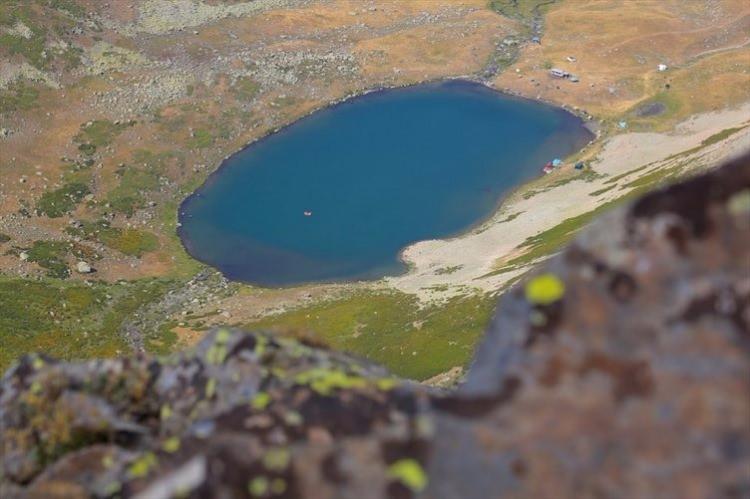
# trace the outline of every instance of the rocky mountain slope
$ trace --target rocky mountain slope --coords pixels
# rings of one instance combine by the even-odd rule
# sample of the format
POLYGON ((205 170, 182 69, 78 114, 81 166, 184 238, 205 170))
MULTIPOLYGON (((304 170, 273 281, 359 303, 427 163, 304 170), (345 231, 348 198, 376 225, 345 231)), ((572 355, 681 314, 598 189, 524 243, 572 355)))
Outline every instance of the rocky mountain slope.
POLYGON ((364 361, 290 339, 218 329, 187 353, 161 358, 145 356, 72 363, 29 354, 6 373, 0 384, 1 497, 42 497, 251 497, 322 498, 435 497, 439 498, 590 497, 738 498, 750 492, 750 155, 709 174, 648 194, 626 207, 607 214, 534 275, 502 297, 492 325, 480 345, 465 381, 455 392, 440 391, 390 377, 383 369, 364 361))

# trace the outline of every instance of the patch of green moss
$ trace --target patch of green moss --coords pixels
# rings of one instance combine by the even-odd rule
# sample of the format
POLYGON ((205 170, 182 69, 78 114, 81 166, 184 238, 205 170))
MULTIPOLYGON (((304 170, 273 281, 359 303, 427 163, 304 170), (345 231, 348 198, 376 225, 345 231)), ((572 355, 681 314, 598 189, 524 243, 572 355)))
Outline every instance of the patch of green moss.
POLYGON ((77 18, 85 15, 85 9, 76 0, 34 0, 40 5, 60 11, 77 18))
POLYGON ((171 353, 178 341, 178 335, 172 330, 179 324, 175 321, 168 320, 164 322, 157 328, 153 331, 148 331, 144 343, 146 351, 156 355, 165 355, 171 353))
POLYGON ((257 95, 260 90, 260 85, 249 78, 245 77, 240 77, 232 88, 237 98, 241 100, 247 101, 251 100, 257 95))
POLYGON ((181 155, 176 151, 155 152, 145 149, 139 149, 134 151, 132 157, 135 164, 139 166, 142 166, 151 170, 158 170, 164 167, 170 159, 181 159, 181 155))
POLYGON ((120 213, 128 217, 132 217, 136 211, 145 207, 144 193, 151 190, 159 183, 156 177, 148 173, 141 176, 136 172, 131 172, 122 181, 120 185, 108 194, 107 199, 108 208, 115 212, 120 213), (143 186, 143 190, 138 188, 143 186))
POLYGON ((41 267, 47 269, 47 275, 50 277, 64 279, 70 276, 70 269, 65 261, 68 251, 68 246, 65 242, 49 241, 36 241, 28 251, 28 261, 36 263, 41 267))
POLYGON ((567 171, 559 178, 552 180, 543 180, 542 186, 538 189, 531 189, 523 193, 523 199, 528 199, 538 194, 567 184, 574 181, 581 181, 590 182, 605 177, 605 174, 600 174, 590 167, 581 171, 577 170, 572 170, 567 171))
POLYGON ((552 4, 556 0, 489 0, 488 5, 490 9, 506 17, 522 21, 526 23, 531 22, 537 16, 543 14, 547 7, 552 4))
POLYGON ((270 329, 290 334, 302 331, 312 331, 324 342, 335 348, 364 356, 384 365, 397 375, 423 380, 456 366, 464 365, 470 360, 475 345, 489 322, 495 301, 492 295, 476 294, 453 298, 443 303, 422 305, 414 295, 398 292, 368 292, 362 291, 337 299, 297 309, 246 324, 248 329, 270 329))
POLYGON ((73 70, 81 65, 83 53, 83 49, 76 47, 69 47, 62 51, 60 56, 65 64, 65 70, 73 70))
POLYGON ((498 223, 504 223, 509 222, 515 219, 523 213, 524 212, 517 212, 510 214, 504 218, 498 221, 498 223))
POLYGON ((81 227, 70 227, 65 230, 70 234, 90 240, 96 240, 109 247, 127 255, 139 257, 145 253, 158 249, 158 239, 154 234, 149 232, 132 228, 123 228, 111 226, 109 222, 105 220, 95 222, 83 222, 81 227))
POLYGON ((641 192, 666 183, 675 180, 680 177, 683 170, 684 165, 680 164, 672 166, 658 168, 641 176, 634 180, 626 184, 622 187, 623 189, 627 188, 636 189, 636 192, 641 192))
POLYGON ((145 150, 139 150, 133 153, 133 165, 124 165, 117 169, 115 173, 119 178, 119 185, 110 191, 107 195, 106 200, 112 210, 130 217, 138 210, 145 206, 145 198, 148 192, 156 190, 159 186, 159 178, 166 166, 166 162, 175 155, 169 152, 158 154, 145 150))
POLYGON ((4 312, 0 316, 0 337, 3 343, 3 348, 0 352, 0 367, 5 368, 20 355, 34 351, 40 351, 65 358, 102 354, 112 356, 118 348, 124 348, 124 342, 114 342, 114 348, 92 339, 86 332, 91 325, 89 318, 101 312, 105 307, 105 291, 101 286, 90 287, 79 284, 64 284, 59 281, 36 281, 0 278, 0 303, 4 312))
POLYGON ((209 147, 214 144, 214 137, 211 132, 207 129, 199 129, 194 131, 191 138, 188 142, 188 146, 191 148, 196 148, 200 149, 209 147))
POLYGON ((81 131, 74 138, 74 142, 81 144, 89 144, 95 147, 102 147, 111 144, 115 137, 125 129, 136 124, 136 122, 132 121, 124 123, 115 123, 108 120, 98 120, 87 123, 81 126, 81 131))
POLYGON ((97 148, 94 144, 87 143, 83 143, 78 146, 78 150, 83 154, 87 156, 91 156, 92 155, 96 152, 97 148))
POLYGON ((437 275, 447 275, 452 274, 464 267, 462 266, 464 265, 456 265, 454 266, 444 267, 436 269, 434 273, 437 275))
POLYGON ((617 184, 614 184, 596 191, 591 192, 589 195, 593 197, 595 197, 605 193, 617 187, 617 184))
POLYGON ((721 131, 705 139, 701 142, 701 146, 708 146, 717 143, 746 128, 746 126, 741 126, 743 127, 728 128, 721 131))
POLYGON ((601 207, 586 213, 567 219, 561 223, 535 236, 529 237, 521 246, 528 249, 524 254, 509 261, 506 266, 515 268, 529 264, 539 258, 550 255, 572 240, 576 233, 600 213, 609 203, 601 207))
MULTIPOLYGON (((172 264, 169 271, 171 277, 183 279, 188 278, 204 268, 204 265, 193 258, 188 254, 177 233, 176 229, 178 221, 178 211, 181 200, 177 199, 173 199, 159 206, 157 222, 163 227, 167 228, 166 235, 166 239, 162 239, 162 246, 164 251, 172 256, 172 264)), ((199 182, 193 182, 183 186, 184 191, 192 191, 200 185, 199 182)))
POLYGON ((90 249, 82 245, 76 243, 59 241, 47 241, 42 240, 34 242, 31 248, 26 249, 28 256, 28 261, 36 263, 41 267, 47 270, 48 277, 64 279, 70 276, 70 270, 66 262, 70 258, 90 260, 94 260, 99 259, 99 255, 90 249))
POLYGON ((667 90, 663 90, 652 97, 636 105, 629 113, 628 124, 631 129, 638 130, 657 130, 663 128, 673 121, 681 110, 682 104, 676 94, 667 90), (662 104, 664 111, 655 116, 637 116, 638 109, 652 104, 662 104))
POLYGON ((91 192, 87 184, 79 183, 68 183, 55 190, 45 192, 37 202, 36 207, 37 211, 51 218, 60 217, 73 210, 78 203, 87 195, 91 192))
POLYGON ((52 34, 61 37, 73 26, 76 18, 82 17, 85 13, 83 8, 76 2, 72 0, 3 0, 0 4, 0 25, 12 30, 0 30, 0 57, 19 57, 33 66, 41 70, 46 70, 59 56, 68 66, 76 55, 80 55, 80 49, 71 48, 63 49, 52 46, 51 42, 52 34), (23 36, 11 29, 21 23, 28 29, 27 36, 23 36))
MULTIPOLYGON (((118 284, 95 282, 89 285, 53 279, 35 280, 0 277, 0 352, 0 373, 23 354, 36 351, 64 359, 81 359, 101 357, 110 357, 128 352, 128 346, 120 332, 121 325, 142 307, 158 300, 170 289, 178 284, 173 281, 158 279, 147 279, 118 284)), ((167 353, 175 343, 166 338, 161 338, 162 330, 157 327, 144 331, 146 346, 158 340, 164 342, 159 353, 167 353)))
POLYGON ((27 110, 36 107, 39 91, 33 86, 19 80, 10 84, 4 89, 0 89, 0 114, 10 113, 19 110, 27 110))
POLYGON ((153 233, 131 228, 122 228, 111 227, 100 234, 100 239, 102 243, 127 255, 140 257, 145 253, 158 249, 158 239, 153 233))
MULTIPOLYGON (((642 176, 620 188, 623 189, 631 189, 628 193, 616 199, 607 202, 591 211, 565 220, 559 224, 534 236, 527 238, 520 248, 526 250, 523 254, 505 263, 503 267, 484 276, 487 277, 515 270, 530 264, 540 258, 546 257, 551 255, 573 239, 580 230, 601 214, 619 204, 631 200, 656 186, 678 178, 682 175, 684 164, 670 167, 662 168, 642 176)), ((616 186, 614 185, 606 190, 616 186)))
POLYGON ((610 184, 615 183, 624 178, 628 176, 632 175, 645 169, 652 165, 652 163, 650 163, 624 173, 607 179, 602 182, 605 184, 610 184))
POLYGON ((40 69, 44 69, 47 65, 49 61, 45 49, 46 39, 47 41, 45 29, 31 21, 29 17, 22 12, 19 12, 16 17, 16 22, 23 22, 25 26, 29 29, 31 36, 27 38, 11 32, 0 32, 0 47, 11 56, 21 55, 31 65, 40 69))

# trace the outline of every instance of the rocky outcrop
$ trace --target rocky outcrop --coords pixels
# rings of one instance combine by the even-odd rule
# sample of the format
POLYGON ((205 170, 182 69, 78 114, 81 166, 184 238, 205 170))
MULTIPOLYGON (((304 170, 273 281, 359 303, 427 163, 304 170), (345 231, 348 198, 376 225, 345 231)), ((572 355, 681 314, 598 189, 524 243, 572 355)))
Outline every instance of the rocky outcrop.
POLYGON ((748 497, 750 487, 750 156, 701 177, 653 193, 602 218, 528 280, 505 295, 462 386, 451 393, 392 378, 382 369, 365 361, 288 339, 224 330, 213 331, 196 349, 167 358, 144 357, 69 363, 30 354, 7 372, 0 385, 1 497, 230 497, 343 498, 414 497, 459 498, 662 497, 667 498, 748 497))
POLYGON ((714 172, 647 195, 628 207, 607 214, 522 286, 504 296, 465 382, 450 404, 455 414, 441 414, 430 467, 430 497, 484 498, 489 497, 737 498, 750 496, 750 156, 714 172))
POLYGON ((166 359, 140 358, 95 361, 77 364, 59 362, 39 356, 27 356, 5 375, 0 395, 3 453, 3 487, 0 497, 66 497, 174 497, 185 491, 197 497, 304 497, 306 491, 327 495, 341 482, 352 496, 388 479, 388 463, 379 457, 384 448, 392 448, 393 458, 410 457, 430 430, 419 418, 428 408, 428 400, 420 387, 390 378, 382 368, 339 354, 316 349, 291 340, 278 339, 261 334, 243 334, 221 329, 210 334, 194 351, 166 359))

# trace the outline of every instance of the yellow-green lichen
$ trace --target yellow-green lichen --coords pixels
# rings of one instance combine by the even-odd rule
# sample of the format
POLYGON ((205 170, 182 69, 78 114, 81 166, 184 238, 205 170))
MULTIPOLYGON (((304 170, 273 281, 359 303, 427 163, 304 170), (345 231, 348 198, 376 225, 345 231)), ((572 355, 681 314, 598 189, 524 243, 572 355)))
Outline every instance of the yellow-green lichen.
POLYGON ((227 353, 227 349, 225 345, 216 344, 211 346, 207 352, 206 357, 206 361, 210 364, 217 365, 223 363, 226 357, 227 353))
POLYGON ((536 327, 542 327, 546 325, 548 320, 546 315, 540 311, 534 309, 529 315, 529 320, 530 324, 536 327))
POLYGON ((432 418, 428 416, 424 415, 418 415, 415 420, 415 432, 418 437, 427 439, 432 437, 435 432, 435 424, 432 418))
POLYGON ((217 331, 215 340, 217 343, 221 343, 223 344, 227 343, 231 336, 231 332, 229 330, 225 329, 219 329, 221 330, 217 331))
POLYGON ((209 378, 206 383, 205 388, 205 395, 207 398, 211 398, 215 395, 216 391, 216 387, 217 383, 215 378, 209 378))
POLYGON ((407 458, 396 461, 389 467, 388 472, 389 477, 398 481, 410 489, 415 492, 420 492, 426 487, 428 480, 427 476, 422 466, 416 460, 407 458))
POLYGON ((270 487, 272 494, 277 495, 283 494, 287 490, 287 485, 285 480, 281 478, 275 478, 271 483, 270 487))
POLYGON ((180 447, 181 443, 178 437, 171 437, 163 441, 162 448, 165 452, 172 453, 176 452, 180 447))
POLYGON ((257 336, 256 339, 256 345, 254 350, 256 354, 256 355, 261 356, 265 353, 267 344, 268 342, 266 338, 262 336, 257 336))
POLYGON ((153 453, 147 452, 133 462, 128 469, 128 473, 131 477, 136 478, 145 477, 157 464, 157 458, 153 453))
POLYGON ((750 189, 746 189, 737 193, 730 197, 728 201, 728 208, 731 214, 736 215, 745 215, 750 212, 750 189))
POLYGON ((388 391, 392 389, 398 385, 398 380, 391 378, 381 378, 376 381, 376 385, 379 390, 384 391, 388 391))
POLYGON ((266 408, 271 401, 270 395, 266 392, 258 392, 251 402, 251 406, 257 410, 262 410, 266 408))
POLYGON ((29 388, 30 393, 36 395, 41 393, 43 389, 42 384, 38 381, 33 381, 29 388))
POLYGON ((168 404, 164 404, 160 409, 160 418, 162 421, 167 419, 172 416, 173 412, 171 408, 168 404))
POLYGON ((269 488, 269 483, 268 479, 264 476, 259 476, 252 479, 248 484, 248 490, 251 495, 255 497, 260 497, 264 496, 267 492, 269 488))
POLYGON ((262 461, 266 469, 273 471, 283 471, 288 467, 291 460, 291 454, 287 448, 275 448, 267 451, 263 457, 262 461))
POLYGON ((113 496, 117 494, 121 491, 122 487, 121 483, 117 481, 113 481, 108 484, 104 487, 104 492, 106 496, 113 496))
POLYGON ((303 418, 299 412, 293 411, 288 411, 284 416, 284 420, 287 425, 292 426, 300 426, 303 422, 303 418))
POLYGON ((209 348, 206 354, 206 361, 210 364, 218 365, 224 362, 228 353, 227 343, 231 336, 231 333, 225 329, 220 329, 217 333, 213 344, 209 348))
POLYGON ((102 459, 102 466, 106 469, 107 469, 111 468, 114 464, 114 459, 112 455, 113 454, 106 454, 102 459))
POLYGON ((352 376, 340 370, 334 369, 315 368, 298 374, 295 378, 296 384, 308 385, 313 390, 322 395, 330 395, 335 389, 342 389, 363 388, 367 386, 367 379, 357 376, 352 376))
POLYGON ((530 280, 525 287, 525 298, 531 303, 537 305, 549 305, 561 299, 565 292, 565 284, 555 274, 547 273, 538 276, 530 280))
POLYGON ((38 370, 44 367, 45 366, 45 362, 42 358, 37 355, 34 355, 33 358, 32 362, 32 366, 34 370, 38 370))

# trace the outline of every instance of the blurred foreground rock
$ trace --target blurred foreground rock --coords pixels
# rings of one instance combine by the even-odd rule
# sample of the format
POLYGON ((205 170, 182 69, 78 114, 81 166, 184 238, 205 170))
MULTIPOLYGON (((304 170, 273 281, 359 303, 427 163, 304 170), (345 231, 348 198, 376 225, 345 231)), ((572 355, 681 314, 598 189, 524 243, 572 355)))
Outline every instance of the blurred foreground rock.
POLYGON ((166 498, 170 497, 347 498, 413 497, 456 498, 750 498, 750 158, 746 157, 707 175, 650 194, 600 220, 526 282, 504 296, 464 383, 456 392, 444 392, 392 378, 384 370, 365 361, 290 340, 226 330, 213 331, 196 349, 168 358, 136 358, 67 363, 35 355, 26 357, 6 374, 0 385, 0 497, 78 498, 107 497, 166 498))

